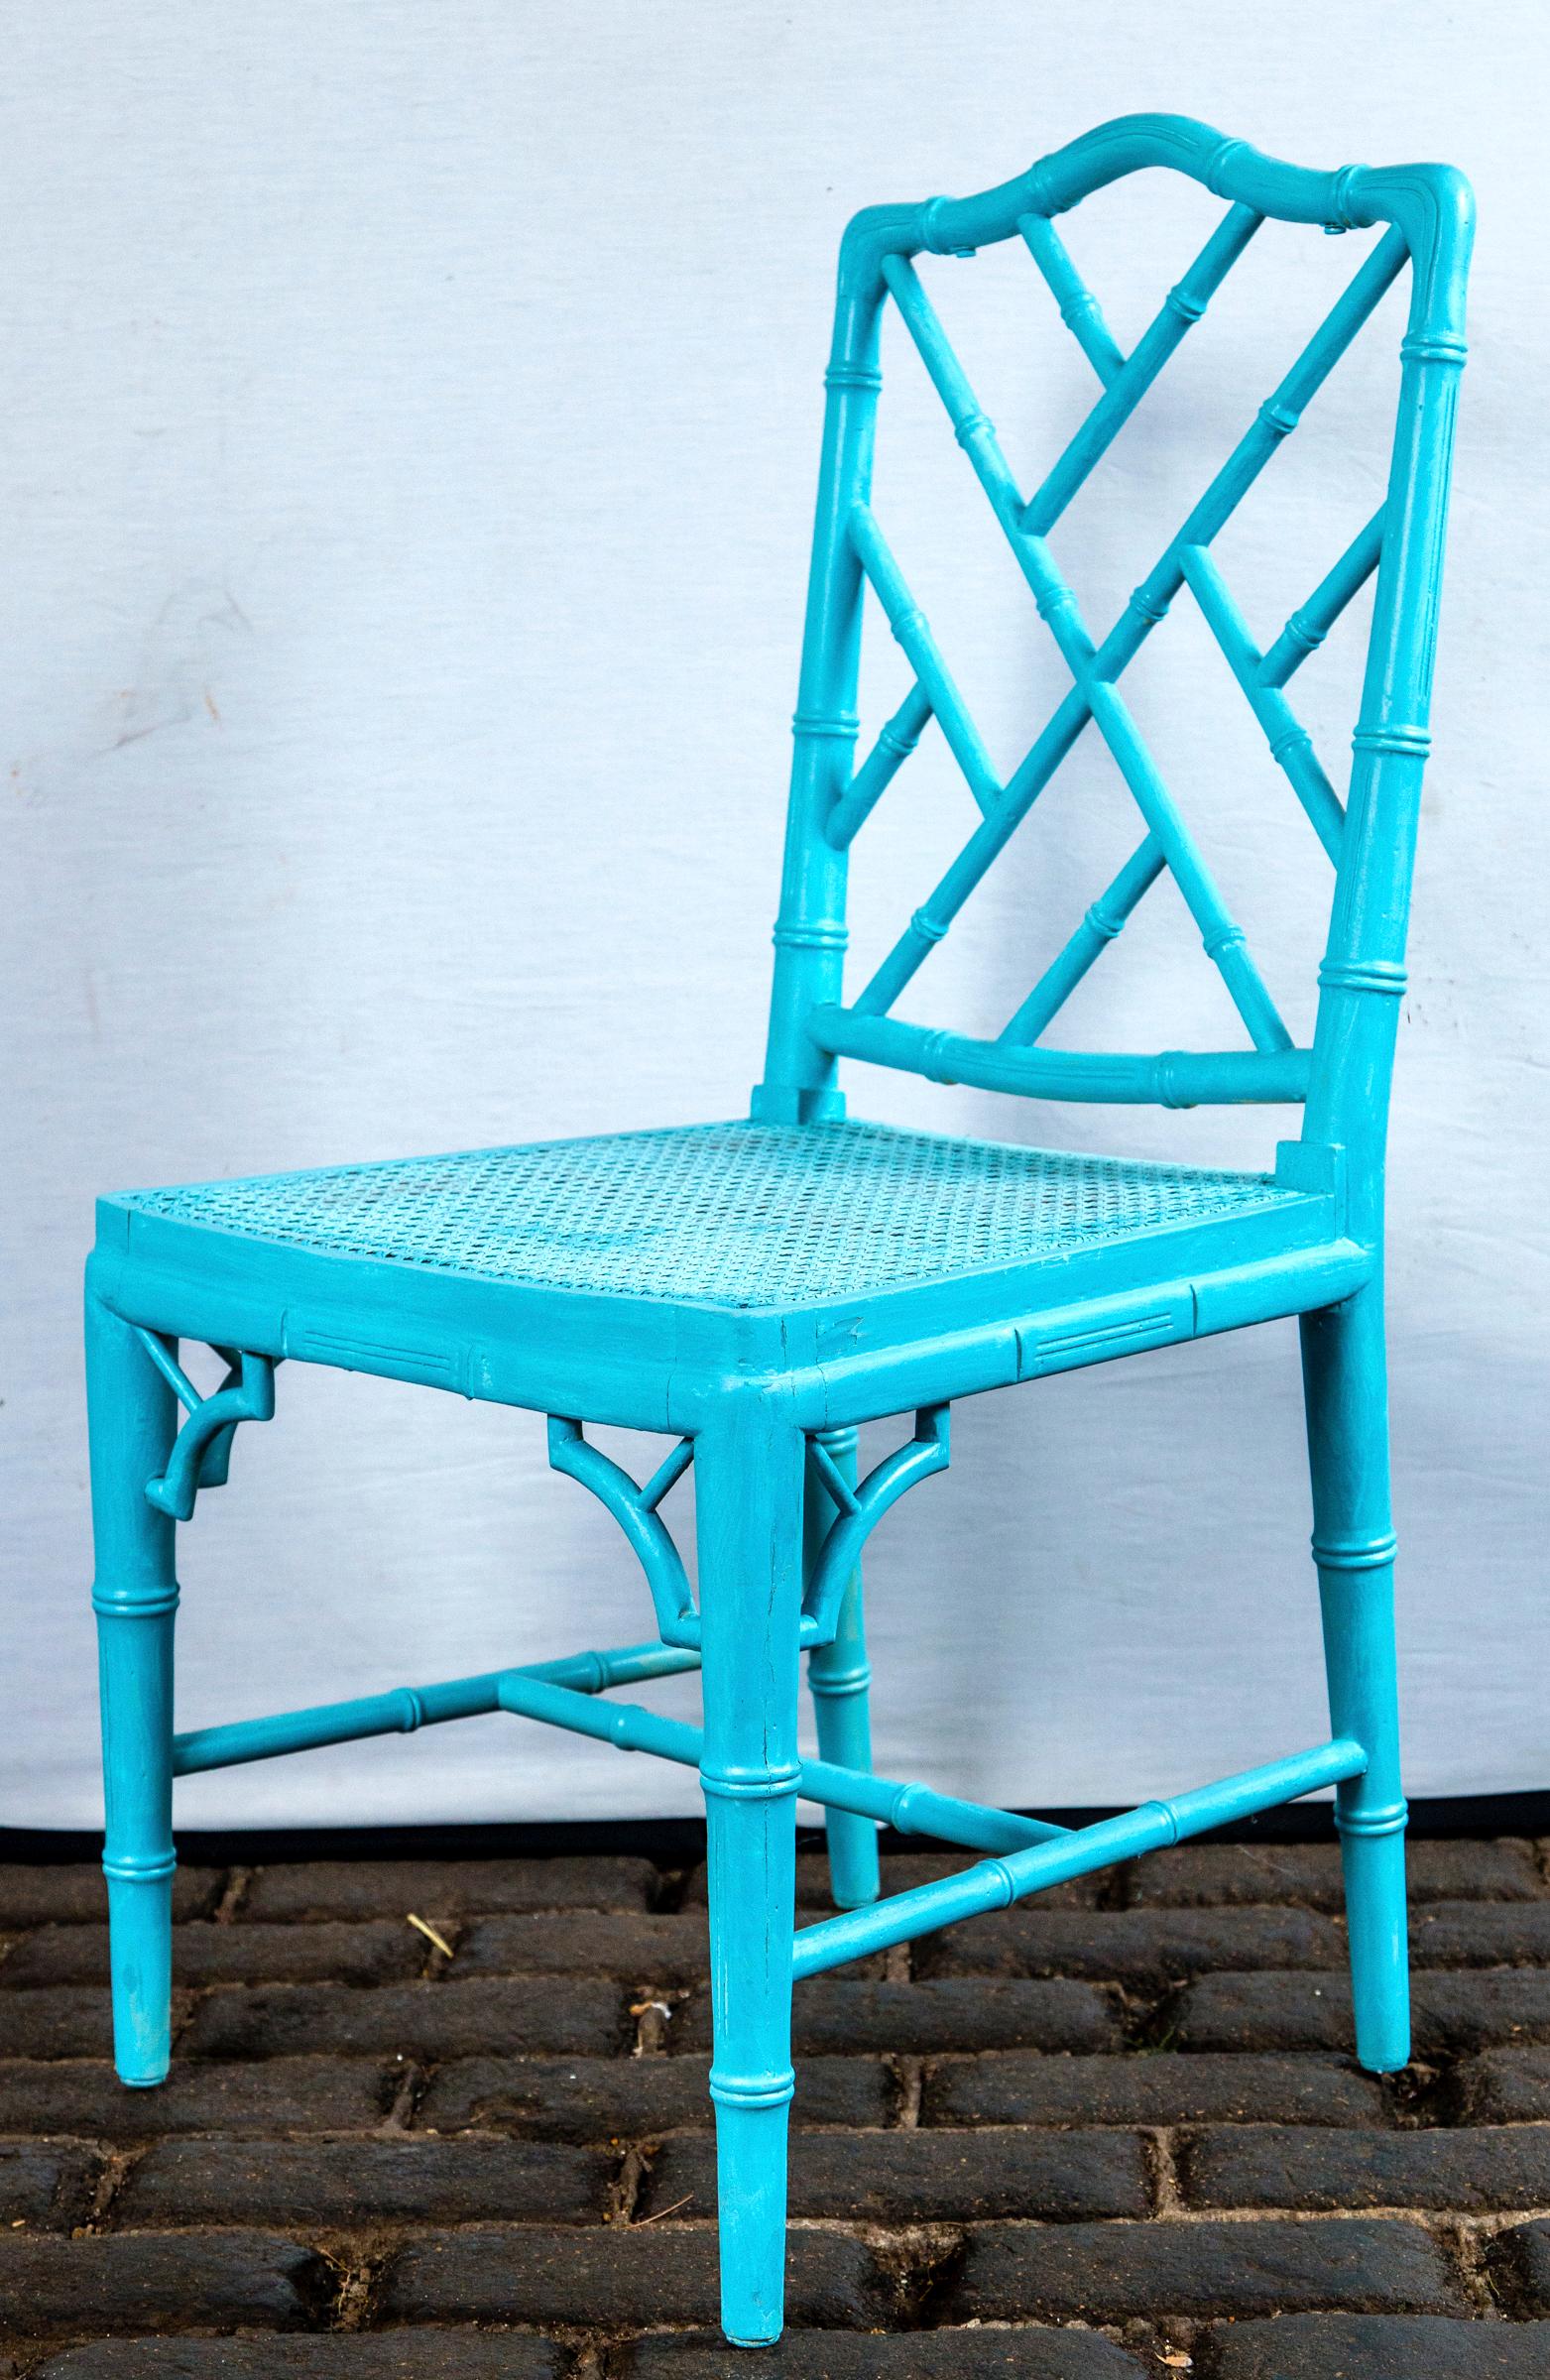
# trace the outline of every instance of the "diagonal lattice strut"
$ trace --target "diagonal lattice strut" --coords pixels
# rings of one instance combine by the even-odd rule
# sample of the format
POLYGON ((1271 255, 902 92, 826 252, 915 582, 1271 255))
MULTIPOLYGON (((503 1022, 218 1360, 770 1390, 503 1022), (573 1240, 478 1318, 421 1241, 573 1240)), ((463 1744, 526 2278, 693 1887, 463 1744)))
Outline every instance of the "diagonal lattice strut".
POLYGON ((1124 366, 1125 356, 1111 334, 1098 299, 1087 287, 1051 221, 1047 216, 1027 215, 1019 219, 1019 231, 1066 323, 1104 386, 1108 385, 1124 366))
POLYGON ((1283 692, 1262 680, 1263 655, 1255 649, 1250 629, 1215 561, 1204 547, 1185 547, 1180 557, 1186 580, 1215 639, 1267 739, 1271 756, 1283 771, 1332 863, 1338 862, 1345 821, 1343 804, 1315 753, 1309 733, 1298 720, 1283 692))
POLYGON ((935 716, 983 816, 1001 799, 1003 789, 990 757, 937 645, 924 614, 915 601, 869 507, 858 502, 850 513, 847 532, 864 571, 879 598, 895 639, 911 664, 922 701, 935 716))

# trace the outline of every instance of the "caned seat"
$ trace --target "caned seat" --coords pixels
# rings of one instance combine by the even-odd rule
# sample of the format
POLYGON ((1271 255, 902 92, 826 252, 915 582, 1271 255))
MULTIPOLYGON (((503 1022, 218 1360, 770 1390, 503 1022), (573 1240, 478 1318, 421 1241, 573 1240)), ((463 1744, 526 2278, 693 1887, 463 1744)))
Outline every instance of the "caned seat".
POLYGON ((787 1128, 735 1121, 125 1193, 117 1202, 133 1216, 300 1250, 551 1288, 753 1309, 801 1305, 1086 1251, 1237 1216, 1269 1214, 1301 1203, 1275 1176, 1066 1153, 849 1122, 787 1128))
MULTIPOLYGON (((1403 2066, 1409 2039, 1382 1286, 1384 1141, 1429 709, 1472 219, 1469 185, 1442 165, 1294 169, 1183 117, 1137 116, 1104 126, 977 196, 867 208, 841 243, 765 1068, 746 1120, 108 1196, 88 1269, 87 1346, 116 2060, 126 2084, 156 2085, 170 2065, 174 1777, 498 1710, 695 1767, 706 1805, 723 2326, 735 2344, 768 2344, 781 2329, 792 1990, 808 1976, 1179 1839, 1332 1786, 1346 1881, 1357 2055, 1375 2073, 1403 2066), (1298 1317, 1331 1733, 1326 1741, 1078 1831, 873 1773, 860 1555, 873 1527, 948 1461, 950 1401, 1266 1320, 1298 1317), (178 1732, 173 1722, 174 1533, 227 1478, 236 1431, 272 1419, 283 1359, 411 1380, 546 1416, 550 1465, 608 1506, 641 1564, 656 1626, 646 1642, 178 1732), (1241 433, 1108 628, 1090 629, 1050 542, 1066 513, 1239 260, 1299 226, 1357 236, 1356 273, 1321 322, 1273 325, 1277 379, 1245 391, 1241 433), (1124 692, 1124 674, 1183 599, 1221 650, 1221 686, 1263 736, 1265 777, 1297 804, 1334 882, 1311 1045, 1299 1047, 1124 692), (958 447, 1071 682, 1051 716, 1006 769, 979 730, 873 502, 884 314, 914 350, 958 447), (1342 524, 1326 575, 1268 635, 1252 625, 1213 548, 1348 349, 1402 280, 1409 288, 1384 498, 1368 520, 1342 524), (1075 920, 1037 893, 1047 963, 1000 1029, 970 1032, 899 1016, 902 995, 927 1002, 933 956, 1078 742, 1102 745, 1139 827, 1132 855, 1075 920), (842 1062, 1047 1103, 1303 1109, 1298 1133, 1262 1145, 1259 1170, 1226 1172, 896 1130, 849 1116, 842 1062), (1026 321, 1036 349, 1069 330, 1098 388, 1075 435, 1024 495, 936 307, 980 249, 1021 247, 1054 303, 1026 321), (1051 1046, 1056 1019, 1161 878, 1169 877, 1236 1020, 1230 1048, 1122 1053, 1051 1046), (1118 344, 1055 222, 1104 186, 1161 169, 1228 205, 1128 354, 1118 344), (963 840, 889 945, 852 970, 846 905, 877 806, 928 731, 957 765, 963 840), (1350 771, 1326 766, 1286 690, 1374 584, 1350 771), (983 1854, 959 1873, 880 1901, 879 1822, 983 1854), (836 1916, 794 1927, 797 1798, 825 1810, 836 1916), (860 650, 882 624, 904 658, 908 691, 862 739, 860 650), (698 1669, 702 1727, 612 1697, 613 1687, 698 1669), (590 1423, 669 1435, 643 1481, 587 1438, 590 1423), (910 1413, 903 1443, 859 1478, 858 1425, 910 1413), (693 1465, 696 1584, 663 1510, 693 1465), (218 1351, 225 1379, 202 1393, 182 1362, 187 1340, 218 1351), (796 1721, 804 1656, 819 1755, 802 1757, 796 1721)), ((968 1548, 952 1623, 971 1627, 979 1570, 968 1548)))

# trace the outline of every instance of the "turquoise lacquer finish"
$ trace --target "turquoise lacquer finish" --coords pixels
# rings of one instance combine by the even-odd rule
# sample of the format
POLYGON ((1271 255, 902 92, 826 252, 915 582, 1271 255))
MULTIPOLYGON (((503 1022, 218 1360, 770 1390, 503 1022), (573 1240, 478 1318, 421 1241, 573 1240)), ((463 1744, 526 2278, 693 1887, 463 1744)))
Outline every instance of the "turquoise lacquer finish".
POLYGON ((766 1072, 748 1122, 128 1194, 103 1201, 88 1276, 87 1333, 117 2062, 125 2082, 155 2085, 168 2070, 174 1776, 500 1710, 696 1767, 708 1818, 724 2328, 740 2344, 780 2332, 792 1982, 1107 1863, 1332 1785, 1345 1861, 1359 2058, 1377 2072, 1406 2062, 1408 2023, 1381 1290, 1383 1145, 1428 713, 1471 225, 1468 184, 1444 166, 1306 173, 1179 117, 1114 122, 979 197, 868 209, 843 242, 766 1072), (1075 1833, 872 1774, 861 1567, 864 1540, 897 1500, 947 1462, 951 1399, 1294 1313, 1300 1319, 1331 1740, 1075 1833), (652 1642, 177 1734, 173 1728, 174 1530, 225 1477, 238 1424, 271 1418, 282 1358, 398 1377, 547 1414, 550 1463, 610 1509, 644 1569, 657 1630, 652 1642), (1106 634, 1087 628, 1048 542, 1067 506, 1265 220, 1375 234, 1355 274, 1106 634), (1127 666, 1183 592, 1197 605, 1336 877, 1312 1049, 1294 1043, 1120 689, 1127 666), (872 507, 880 315, 895 307, 1072 679, 1069 694, 1003 783, 872 507), (994 1040, 902 1021, 891 1012, 1086 729, 1103 737, 1139 811, 1136 849, 994 1040), (1387 496, 1262 651, 1211 551, 1214 540, 1394 281, 1410 283, 1387 496), (849 1122, 836 1079, 841 1056, 1049 1101, 1306 1104, 1302 1132, 1256 1174, 1073 1156, 849 1122), (1087 419, 1030 497, 1018 490, 915 263, 1021 242, 1101 384, 1087 419), (1163 872, 1171 874, 1243 1024, 1240 1048, 1142 1055, 1044 1048, 1062 1005, 1163 872), (963 774, 975 816, 961 851, 876 970, 847 1000, 843 978, 849 855, 875 805, 934 720, 963 774), (1110 181, 1154 167, 1178 171, 1226 201, 1228 210, 1131 354, 1120 352, 1053 220, 1110 181), (1375 571, 1368 665, 1344 800, 1289 704, 1286 686, 1375 571), (856 766, 858 664, 868 585, 910 666, 912 689, 856 766), (984 1854, 955 1878, 879 1900, 879 1823, 984 1854), (793 1929, 797 1797, 826 1808, 837 1917, 793 1929), (702 1729, 606 1697, 613 1687, 700 1668, 702 1729), (587 1440, 590 1422, 670 1434, 672 1449, 644 1484, 587 1440), (663 1508, 690 1464, 697 1481, 698 1601, 663 1508), (912 1411, 911 1434, 861 1479, 857 1424, 912 1411), (226 1362, 223 1385, 202 1397, 179 1363, 179 1342, 205 1342, 226 1362), (799 1668, 805 1650, 820 1756, 797 1751, 799 1668))

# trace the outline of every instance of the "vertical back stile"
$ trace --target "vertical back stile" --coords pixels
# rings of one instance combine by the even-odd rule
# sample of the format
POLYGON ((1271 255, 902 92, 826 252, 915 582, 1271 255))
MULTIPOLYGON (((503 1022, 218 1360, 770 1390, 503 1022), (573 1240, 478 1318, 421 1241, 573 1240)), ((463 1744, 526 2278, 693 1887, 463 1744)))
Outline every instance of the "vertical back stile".
POLYGON ((1467 186, 1457 178, 1443 188, 1431 252, 1417 257, 1410 314, 1401 350, 1401 381, 1375 601, 1348 803, 1348 858, 1338 877, 1320 992, 1304 1139, 1345 1149, 1354 1228, 1376 1238, 1381 1214, 1383 1157, 1392 1058, 1405 972, 1409 895, 1424 766, 1430 745, 1430 704, 1459 385, 1466 354, 1463 303, 1473 218, 1467 186))
POLYGON ((817 1047, 805 1029, 808 1012, 840 994, 845 946, 846 856, 823 831, 850 780, 860 656, 863 581, 860 559, 847 531, 851 506, 869 495, 880 379, 876 309, 862 319, 841 305, 827 377, 823 446, 797 706, 781 901, 774 934, 775 961, 766 1077, 753 1099, 754 1117, 770 1122, 800 1123, 837 1118, 845 1113, 833 1056, 817 1047))

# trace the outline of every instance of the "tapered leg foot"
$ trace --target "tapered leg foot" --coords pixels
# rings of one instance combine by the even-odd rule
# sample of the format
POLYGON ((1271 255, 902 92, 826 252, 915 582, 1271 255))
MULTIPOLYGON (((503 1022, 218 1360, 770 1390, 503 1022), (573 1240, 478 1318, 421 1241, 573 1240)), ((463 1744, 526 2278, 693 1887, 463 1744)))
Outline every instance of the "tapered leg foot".
POLYGON ((696 1440, 695 1457, 705 1722, 701 1778, 706 1800, 714 2045, 710 2083, 716 2118, 723 2329, 732 2344, 754 2346, 774 2343, 782 2327, 787 2121, 794 2081, 790 2057, 791 1945, 793 1936, 803 1440, 765 1400, 752 1392, 728 1396, 726 1410, 696 1440))
POLYGON ((178 1595, 174 1566, 174 1523, 147 1502, 145 1485, 163 1474, 176 1426, 175 1399, 135 1332, 93 1298, 87 1297, 87 1368, 95 1568, 93 1599, 98 1634, 105 1811, 104 1868, 108 1879, 115 2064, 124 2083, 147 2087, 164 2081, 170 2064, 172 1890, 176 1862, 172 1830, 173 1640, 178 1595))
POLYGON ((1366 1773, 1337 1788, 1336 1821, 1342 1844, 1358 2058, 1370 2072, 1391 2072, 1406 2065, 1410 2051, 1406 1892, 1403 1848, 1406 1812, 1400 1774, 1393 1581, 1395 1546, 1390 1512, 1383 1320, 1380 1285, 1373 1283, 1340 1306, 1303 1316, 1301 1329, 1314 1511, 1313 1552, 1318 1569, 1332 1730, 1362 1742, 1369 1756, 1366 1773))
MULTIPOLYGON (((152 2087, 167 2080, 171 2059, 172 1927, 172 1874, 149 1876, 108 1869, 114 2060, 120 2082, 132 2087, 152 2087)), ((110 1848, 104 1863, 116 1856, 110 1848)))
MULTIPOLYGON (((819 1752, 824 1761, 871 1774, 870 1676, 866 1645, 862 1575, 859 1566, 846 1585, 833 1643, 814 1648, 807 1660, 807 1682, 813 1702, 819 1752)), ((877 1824, 860 1814, 831 1810, 826 1813, 826 1838, 832 1899, 841 1909, 869 1905, 880 1896, 880 1871, 877 1824)), ((810 1568, 837 1509, 822 1481, 809 1471, 804 1515, 805 1562, 810 1568)), ((841 1474, 853 1484, 856 1474, 856 1432, 850 1428, 818 1434, 841 1474)))
POLYGON ((1365 2069, 1377 2074, 1399 2071, 1409 2062, 1410 2050, 1407 1915, 1403 1821, 1371 1838, 1356 1832, 1349 1817, 1339 1822, 1348 1919, 1358 2060, 1365 2069))

